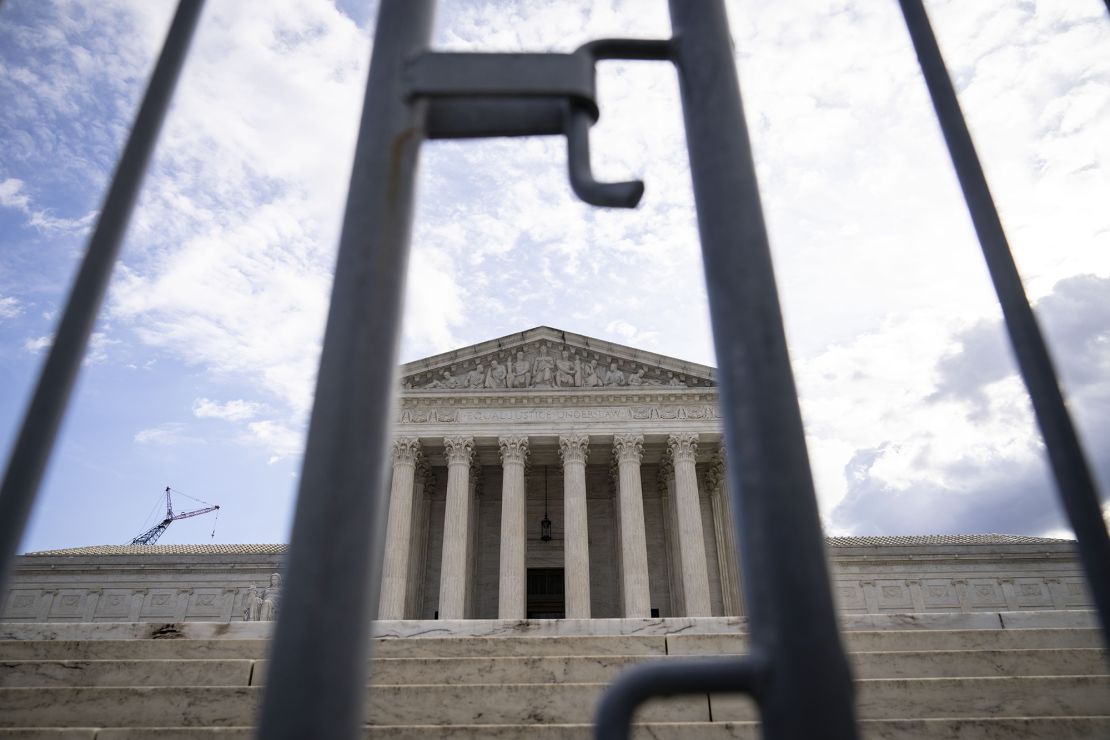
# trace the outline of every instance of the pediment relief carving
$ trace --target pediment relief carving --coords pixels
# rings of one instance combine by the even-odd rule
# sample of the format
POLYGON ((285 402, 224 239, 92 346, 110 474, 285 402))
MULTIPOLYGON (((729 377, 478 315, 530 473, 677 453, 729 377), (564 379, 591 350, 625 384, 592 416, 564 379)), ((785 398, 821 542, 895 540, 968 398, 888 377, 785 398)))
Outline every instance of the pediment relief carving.
POLYGON ((674 369, 650 364, 637 359, 550 340, 541 340, 482 354, 405 376, 402 381, 403 388, 410 390, 501 391, 567 389, 670 388, 712 387, 716 384, 710 379, 674 369))

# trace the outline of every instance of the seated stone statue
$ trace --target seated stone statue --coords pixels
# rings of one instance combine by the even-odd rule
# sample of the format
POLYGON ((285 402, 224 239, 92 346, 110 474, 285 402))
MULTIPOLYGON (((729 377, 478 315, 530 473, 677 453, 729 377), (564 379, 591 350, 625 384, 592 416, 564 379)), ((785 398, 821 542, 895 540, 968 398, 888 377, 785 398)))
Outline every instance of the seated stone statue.
POLYGON ((572 387, 580 384, 581 370, 580 360, 577 358, 571 359, 569 352, 565 349, 561 352, 560 359, 556 360, 555 386, 560 387, 572 387))
POLYGON ((479 362, 475 367, 475 369, 466 374, 466 387, 475 389, 484 387, 486 376, 484 365, 479 362))
POLYGON ((486 375, 485 382, 485 388, 506 388, 508 371, 506 367, 502 365, 494 358, 486 375))
POLYGON ((526 388, 531 386, 531 367, 525 358, 524 352, 517 352, 515 361, 510 363, 507 384, 508 388, 526 388))
POLYGON ((619 370, 615 361, 610 363, 610 368, 605 374, 605 386, 622 386, 626 383, 624 371, 619 370))

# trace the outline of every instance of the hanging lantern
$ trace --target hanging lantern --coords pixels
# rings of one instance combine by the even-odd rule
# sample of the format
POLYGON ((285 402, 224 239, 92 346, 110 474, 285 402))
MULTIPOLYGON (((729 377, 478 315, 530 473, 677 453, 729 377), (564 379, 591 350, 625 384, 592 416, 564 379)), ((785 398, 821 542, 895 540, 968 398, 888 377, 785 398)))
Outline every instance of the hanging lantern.
POLYGON ((549 542, 553 539, 552 534, 552 523, 548 515, 548 489, 547 466, 544 466, 545 509, 544 517, 541 521, 541 534, 540 539, 544 542, 549 542))

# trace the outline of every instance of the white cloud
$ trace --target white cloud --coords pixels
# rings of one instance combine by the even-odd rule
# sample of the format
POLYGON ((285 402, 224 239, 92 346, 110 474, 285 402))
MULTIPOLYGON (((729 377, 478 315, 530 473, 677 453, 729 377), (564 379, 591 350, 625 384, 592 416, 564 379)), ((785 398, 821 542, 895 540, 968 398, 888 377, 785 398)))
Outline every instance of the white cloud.
POLYGON ((81 233, 88 229, 95 220, 97 212, 93 211, 76 218, 66 218, 56 217, 46 210, 37 210, 32 208, 30 196, 25 192, 23 181, 15 178, 8 178, 0 183, 0 206, 16 209, 28 217, 28 224, 43 232, 66 232, 81 233))
POLYGON ((23 346, 25 350, 31 353, 36 354, 50 347, 53 342, 53 334, 49 334, 25 340, 23 346))
POLYGON ((28 212, 30 201, 29 196, 23 192, 23 182, 15 178, 8 178, 0 182, 0 206, 17 209, 23 212, 28 212))
MULTIPOLYGON (((88 365, 101 363, 109 359, 108 351, 111 346, 120 344, 119 340, 111 339, 106 332, 93 332, 90 337, 83 364, 88 365)), ((37 354, 51 347, 55 336, 51 333, 43 336, 26 339, 23 344, 24 350, 33 354, 37 354)))
POLYGON ((107 332, 93 332, 90 337, 89 343, 84 361, 85 365, 97 364, 105 362, 109 357, 109 348, 121 344, 121 340, 110 338, 107 332))
POLYGON ((170 446, 204 444, 204 440, 188 433, 188 428, 185 424, 177 422, 167 422, 157 426, 138 431, 133 438, 134 442, 141 445, 170 446))
POLYGON ((303 439, 300 432, 277 420, 261 420, 247 424, 247 432, 242 439, 243 443, 259 446, 271 452, 268 462, 272 464, 289 457, 295 457, 301 454, 303 445, 303 439))
POLYGON ((222 403, 205 398, 199 398, 194 401, 192 409, 194 415, 198 418, 214 418, 229 421, 244 421, 253 418, 258 414, 262 407, 260 403, 236 399, 222 403))
POLYGON ((8 296, 0 296, 0 319, 9 319, 17 317, 24 311, 20 300, 14 297, 8 296))

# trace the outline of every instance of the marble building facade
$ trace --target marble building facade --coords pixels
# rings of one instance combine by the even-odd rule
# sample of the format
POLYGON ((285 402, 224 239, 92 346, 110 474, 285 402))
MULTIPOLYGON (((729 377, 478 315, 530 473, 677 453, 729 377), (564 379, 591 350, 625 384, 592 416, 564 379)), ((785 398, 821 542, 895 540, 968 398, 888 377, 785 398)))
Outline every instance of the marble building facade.
POLYGON ((397 430, 380 613, 381 618, 521 618, 541 616, 581 618, 738 615, 742 611, 738 573, 731 538, 714 369, 543 327, 404 366, 397 430), (552 522, 547 539, 541 522, 552 522))
MULTIPOLYGON (((403 365, 392 455, 389 508, 379 617, 390 620, 739 616, 745 613, 728 503, 715 369, 544 327, 403 365)), ((281 590, 270 574, 280 570, 283 545, 186 546, 97 546, 22 556, 0 620, 11 621, 235 621, 275 614, 281 590)), ((961 537, 829 538, 829 552, 839 609, 849 613, 1055 609, 1085 608, 1090 604, 1071 542, 1041 538, 979 535, 961 537)))

